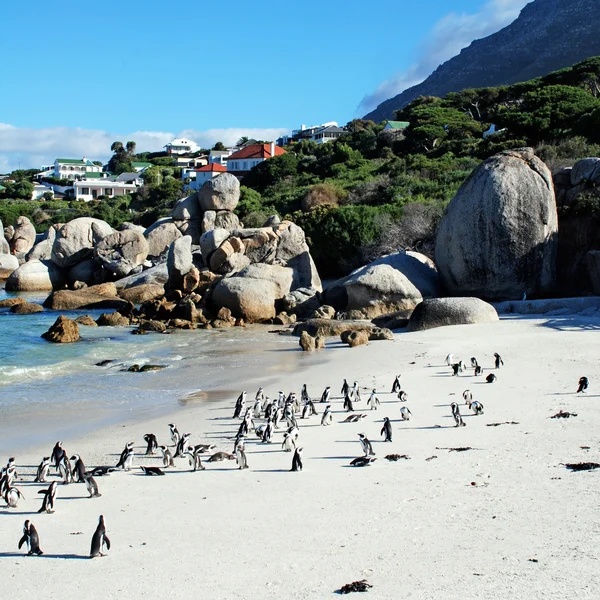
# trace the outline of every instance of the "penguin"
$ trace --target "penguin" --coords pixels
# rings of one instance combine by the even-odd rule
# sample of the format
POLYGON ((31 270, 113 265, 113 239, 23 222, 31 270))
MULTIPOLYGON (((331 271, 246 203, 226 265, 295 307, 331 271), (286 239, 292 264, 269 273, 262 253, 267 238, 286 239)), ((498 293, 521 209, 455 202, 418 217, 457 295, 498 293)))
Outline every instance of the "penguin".
POLYGON ((164 476, 165 474, 159 467, 153 466, 140 466, 140 468, 146 476, 164 476))
POLYGON ((257 396, 253 407, 253 415, 257 417, 260 417, 262 412, 263 405, 263 401, 262 388, 259 388, 259 392, 257 392, 257 396))
POLYGON ((273 431, 274 427, 273 422, 269 417, 265 426, 264 431, 262 438, 262 442, 265 443, 271 443, 271 438, 273 431))
POLYGON ((352 397, 350 393, 346 393, 344 397, 344 401, 343 408, 347 410, 349 412, 353 412, 354 410, 352 399, 352 397))
POLYGON ((373 456, 376 454, 373 450, 371 442, 368 439, 363 433, 359 433, 358 435, 361 446, 364 452, 365 456, 373 456))
POLYGON ((0 496, 4 497, 9 488, 12 487, 12 483, 16 477, 16 468, 13 466, 8 466, 2 470, 2 474, 0 478, 0 496))
POLYGON ((377 460, 377 458, 375 457, 366 456, 362 456, 356 458, 351 461, 350 465, 354 467, 361 467, 368 466, 377 460))
POLYGON ((174 457, 178 457, 183 456, 186 447, 191 436, 191 433, 184 433, 180 438, 180 439, 175 452, 174 457))
POLYGON ((144 435, 144 439, 147 444, 146 455, 154 455, 158 447, 157 438, 155 434, 149 433, 144 435))
POLYGON ((71 483, 73 480, 73 475, 72 466, 70 461, 66 453, 62 458, 59 464, 59 470, 61 475, 63 479, 63 484, 65 485, 71 483))
POLYGON ((198 470, 206 470, 201 460, 201 453, 194 446, 187 446, 186 453, 189 457, 189 463, 192 468, 194 472, 198 470))
POLYGON ((307 390, 307 385, 306 383, 302 385, 301 394, 301 400, 304 404, 305 403, 310 400, 310 397, 307 390))
POLYGON ((216 452, 209 458, 207 462, 220 462, 224 460, 235 460, 236 457, 232 454, 231 454, 224 452, 216 452))
POLYGON ((243 391, 237 399, 234 411, 233 418, 234 419, 240 418, 245 409, 246 399, 246 391, 243 391))
POLYGON ((377 410, 377 408, 380 404, 379 400, 376 396, 376 391, 374 388, 368 400, 367 401, 367 405, 370 405, 371 410, 377 410))
POLYGON ((177 428, 174 424, 171 423, 167 425, 170 427, 171 441, 176 448, 178 444, 181 436, 180 435, 177 428))
POLYGON ((321 397, 320 402, 323 403, 328 403, 329 401, 330 396, 331 392, 331 387, 327 386, 324 390, 321 397))
POLYGON ((313 402, 312 399, 308 398, 303 408, 302 414, 301 418, 304 419, 313 415, 318 416, 318 412, 317 412, 313 402))
POLYGON ((457 427, 461 426, 465 426, 465 424, 460 413, 458 404, 454 401, 451 405, 451 407, 452 415, 454 419, 456 424, 455 426, 457 427))
POLYGON ((398 393, 401 389, 401 384, 400 382, 401 376, 399 373, 395 378, 392 386, 391 393, 398 393))
POLYGON ((408 398, 408 396, 406 392, 402 390, 401 389, 398 393, 398 398, 400 402, 406 402, 408 398))
POLYGON ((286 399, 285 395, 283 391, 279 391, 278 394, 277 407, 282 409, 285 405, 286 399))
POLYGON ((281 407, 277 407, 274 413, 272 421, 274 430, 275 429, 279 429, 279 423, 282 416, 282 409, 281 407))
POLYGON ((282 450, 286 452, 290 452, 293 450, 295 450, 296 446, 294 439, 288 432, 287 432, 283 434, 282 450))
POLYGON ((498 369, 502 366, 504 365, 503 361, 501 357, 498 353, 494 353, 495 361, 495 368, 498 369))
POLYGON ((392 428, 390 420, 387 416, 384 419, 384 424, 382 429, 381 430, 380 434, 385 436, 384 442, 392 442, 392 428))
POLYGON ((452 353, 448 354, 445 360, 445 361, 448 366, 452 366, 458 362, 452 353))
POLYGON ((48 473, 50 466, 50 457, 43 457, 42 461, 38 467, 36 475, 34 482, 39 483, 45 483, 48 473))
POLYGON ((352 414, 342 421, 342 423, 354 423, 358 422, 364 418, 368 417, 367 416, 366 414, 352 414))
POLYGON ((104 548, 109 551, 111 544, 109 539, 106 535, 106 529, 103 515, 100 515, 98 525, 92 537, 90 553, 90 558, 94 558, 98 556, 106 556, 103 552, 104 548))
POLYGON ((472 368, 476 368, 478 366, 478 362, 476 358, 475 357, 471 357, 470 361, 471 365, 472 368))
POLYGON ((332 417, 331 406, 329 403, 325 408, 321 421, 321 425, 324 426, 331 425, 332 421, 332 417))
POLYGON ((354 400, 358 402, 361 401, 360 392, 358 385, 359 384, 355 381, 353 385, 353 387, 351 391, 351 394, 354 400))
POLYGON ((134 452, 133 448, 132 448, 128 450, 123 462, 123 466, 122 464, 124 470, 129 471, 131 468, 133 461, 134 456, 134 452))
POLYGON ((453 370, 453 376, 458 376, 461 371, 460 364, 461 363, 455 363, 451 365, 453 370))
POLYGON ((24 522, 23 535, 18 544, 19 551, 25 543, 28 548, 28 556, 36 555, 40 556, 44 554, 40 547, 39 536, 35 527, 28 519, 24 522))
POLYGON ((478 415, 483 414, 483 406, 480 402, 476 401, 471 401, 469 404, 469 408, 473 411, 475 415, 478 415))
POLYGON ((90 498, 101 497, 97 483, 93 476, 89 474, 84 474, 83 481, 85 482, 88 493, 90 498))
POLYGON ((344 397, 347 394, 350 389, 349 384, 348 384, 346 379, 344 379, 344 382, 341 389, 341 393, 344 397))
POLYGON ((303 467, 302 456, 303 450, 304 449, 300 447, 295 450, 293 457, 291 471, 293 472, 302 471, 303 467))
POLYGON ((47 490, 42 490, 38 491, 38 494, 44 494, 42 506, 38 511, 39 514, 45 512, 50 513, 54 511, 54 502, 56 495, 56 481, 53 481, 47 490))
POLYGON ((473 395, 472 397, 472 393, 469 389, 465 389, 467 390, 464 390, 462 396, 465 401, 465 404, 470 404, 468 403, 472 401, 473 395))
POLYGON ((73 469, 73 482, 83 483, 86 471, 85 465, 79 455, 76 454, 71 457, 70 461, 74 461, 75 465, 73 469))
POLYGON ((59 465, 63 457, 66 456, 66 452, 62 446, 62 442, 58 441, 54 447, 51 456, 51 460, 54 464, 55 469, 58 474, 59 471, 59 465))
POLYGON ((267 402, 264 407, 264 416, 265 420, 267 420, 273 417, 274 412, 276 408, 276 405, 274 401, 267 401, 267 402))
POLYGON ((578 382, 578 388, 576 393, 585 393, 588 388, 589 384, 588 378, 584 376, 580 378, 578 382))
POLYGON ((134 442, 128 442, 124 448, 121 454, 118 462, 116 466, 116 468, 125 468, 125 462, 128 457, 130 453, 133 453, 133 450, 134 442))
POLYGON ((89 474, 95 477, 107 476, 108 475, 116 470, 116 468, 111 466, 98 466, 89 471, 89 474))
POLYGON ((161 451, 163 460, 163 467, 175 467, 173 456, 170 450, 164 445, 162 445, 157 448, 161 451))
POLYGON ((474 369, 474 376, 478 376, 482 374, 483 372, 482 366, 476 365, 474 369))
POLYGON ((495 382, 497 378, 495 374, 491 373, 486 377, 486 382, 489 383, 493 383, 495 382))
POLYGON ((12 486, 7 489, 4 498, 7 504, 7 508, 17 508, 19 500, 24 497, 20 490, 13 486, 12 486))
POLYGON ((412 415, 411 411, 405 406, 401 407, 400 411, 401 415, 401 419, 404 421, 409 421, 412 415))
POLYGON ((235 454, 238 467, 239 470, 248 469, 249 467, 243 443, 239 443, 236 448, 235 454))

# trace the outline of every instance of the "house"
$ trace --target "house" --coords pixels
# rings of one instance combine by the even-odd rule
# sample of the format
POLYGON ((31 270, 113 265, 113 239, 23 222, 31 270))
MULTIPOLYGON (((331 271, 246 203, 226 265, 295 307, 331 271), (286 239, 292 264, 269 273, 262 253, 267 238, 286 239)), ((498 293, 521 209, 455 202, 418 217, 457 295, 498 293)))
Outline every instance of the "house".
POLYGON ((88 173, 100 173, 103 168, 84 157, 81 159, 69 159, 59 158, 55 159, 53 176, 62 179, 72 179, 70 180, 80 179, 88 173))
POLYGON ((153 166, 153 164, 149 162, 131 162, 132 166, 135 172, 141 172, 153 166))
POLYGON ((227 171, 235 175, 240 178, 247 174, 253 168, 262 162, 275 156, 279 156, 287 153, 283 148, 276 146, 274 142, 264 144, 252 144, 241 149, 226 158, 227 164, 227 171))
POLYGON ((190 168, 196 169, 209 163, 208 156, 204 155, 195 157, 179 156, 175 157, 175 167, 190 168))
POLYGON ((409 127, 410 123, 405 121, 391 121, 387 120, 389 121, 385 121, 385 125, 383 131, 403 131, 409 127))
POLYGON ((216 163, 222 165, 226 165, 226 159, 232 154, 238 150, 238 149, 234 147, 230 147, 223 151, 211 150, 209 154, 209 161, 208 159, 209 164, 216 163))
POLYGON ((345 129, 334 125, 330 125, 318 129, 313 133, 309 139, 317 144, 321 144, 336 140, 338 138, 342 135, 348 133, 345 129))
POLYGON ((215 177, 228 170, 226 167, 217 163, 213 163, 201 167, 195 170, 195 179, 189 183, 189 188, 196 191, 200 189, 204 184, 207 181, 215 177))
POLYGON ((200 147, 194 142, 190 140, 183 138, 174 138, 171 142, 164 146, 164 147, 169 155, 187 154, 196 152, 200 150, 200 147))
POLYGON ((278 146, 283 146, 305 140, 310 140, 319 143, 323 143, 337 139, 341 135, 348 132, 343 128, 338 127, 338 123, 334 121, 308 127, 303 124, 300 129, 292 130, 291 135, 286 135, 279 138, 276 142, 278 146))
POLYGON ((54 192, 52 188, 46 186, 41 184, 34 184, 34 189, 32 193, 32 200, 37 200, 43 198, 44 194, 48 193, 54 197, 54 192))
POLYGON ((119 183, 132 183, 138 187, 144 185, 144 181, 142 177, 142 172, 133 172, 129 173, 122 173, 115 178, 110 178, 119 183))
POLYGON ((74 182, 73 186, 74 192, 74 196, 76 200, 83 200, 87 202, 94 200, 101 196, 107 196, 111 198, 134 193, 138 187, 135 183, 120 181, 116 181, 115 177, 101 179, 93 178, 74 182))

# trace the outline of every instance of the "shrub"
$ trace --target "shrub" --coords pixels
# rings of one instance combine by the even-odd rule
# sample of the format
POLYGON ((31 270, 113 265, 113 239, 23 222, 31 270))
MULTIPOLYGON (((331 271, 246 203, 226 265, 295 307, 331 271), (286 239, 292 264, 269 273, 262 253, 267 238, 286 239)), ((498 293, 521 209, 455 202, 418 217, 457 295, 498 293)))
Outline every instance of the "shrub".
POLYGON ((314 185, 307 191, 302 200, 301 209, 305 212, 313 210, 321 206, 338 206, 341 200, 345 199, 347 192, 334 184, 326 183, 314 185))

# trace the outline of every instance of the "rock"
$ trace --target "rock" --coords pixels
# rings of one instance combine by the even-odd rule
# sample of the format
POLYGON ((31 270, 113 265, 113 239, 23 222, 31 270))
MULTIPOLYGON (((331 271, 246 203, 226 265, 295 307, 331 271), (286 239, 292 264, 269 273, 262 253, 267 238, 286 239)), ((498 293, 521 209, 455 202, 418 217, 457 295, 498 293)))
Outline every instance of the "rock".
POLYGON ((347 344, 351 347, 355 347, 361 345, 368 345, 369 339, 369 334, 365 331, 354 331, 348 330, 341 333, 341 338, 342 342, 347 344))
POLYGON ((241 271, 250 265, 250 259, 243 254, 235 253, 228 257, 218 270, 218 273, 223 274, 228 274, 230 275, 241 271))
POLYGON ((317 319, 309 319, 296 325, 293 331, 293 335, 299 336, 304 331, 315 337, 319 336, 324 337, 339 337, 345 331, 365 331, 369 335, 374 331, 375 327, 368 322, 360 321, 317 319))
MULTIPOLYGON (((245 252, 252 263, 261 263, 272 264, 276 256, 277 244, 277 237, 272 230, 267 229, 265 230, 258 230, 250 236, 243 238, 246 251, 245 252)), ((233 232, 233 235, 237 235, 239 230, 233 232)))
POLYGON ((394 338, 393 332, 389 329, 385 328, 375 327, 369 334, 369 340, 372 341, 389 340, 393 340, 394 338))
MULTIPOLYGON (((593 292, 596 296, 600 296, 600 251, 588 251, 585 257, 585 261, 588 273, 592 286, 593 292)), ((1 262, 1 255, 0 260, 1 262)))
POLYGON ((281 224, 281 220, 279 216, 280 215, 275 214, 268 217, 263 226, 266 227, 275 227, 281 224))
POLYGON ((324 349, 325 347, 325 338, 322 336, 316 336, 315 339, 315 343, 316 349, 324 349))
POLYGON ((478 298, 463 297, 445 298, 427 299, 417 306, 411 316, 408 327, 409 332, 421 331, 437 327, 494 322, 499 320, 496 310, 489 304, 478 298))
POLYGON ((251 323, 270 321, 276 316, 275 302, 279 295, 279 286, 271 281, 234 276, 220 280, 213 289, 211 301, 213 306, 217 309, 224 307, 229 308, 236 318, 243 318, 246 322, 251 323))
POLYGON ((273 324, 282 325, 288 327, 296 323, 297 320, 296 315, 289 315, 285 312, 280 312, 273 320, 273 324))
POLYGON ((240 228, 240 222, 238 217, 235 213, 228 211, 220 211, 216 213, 214 225, 217 228, 221 228, 230 231, 240 228))
POLYGON ((317 290, 310 288, 299 288, 284 296, 282 303, 283 309, 289 314, 295 314, 299 317, 302 318, 306 317, 316 310, 321 304, 321 302, 317 290))
POLYGON ((202 234, 215 229, 216 211, 207 211, 203 214, 201 226, 202 234))
POLYGON ((372 319, 373 324, 379 327, 388 329, 392 330, 394 329, 407 328, 409 321, 409 317, 406 316, 406 311, 401 311, 395 313, 383 315, 372 319))
POLYGON ((181 237, 182 234, 174 223, 169 219, 164 219, 158 221, 146 229, 144 233, 148 243, 148 256, 152 256, 156 257, 161 255, 167 251, 172 242, 181 237))
POLYGON ((94 320, 92 316, 88 315, 83 315, 76 318, 75 321, 78 324, 84 326, 96 327, 98 326, 96 322, 94 320))
POLYGON ((300 336, 299 344, 303 351, 314 351, 316 348, 316 339, 308 334, 305 330, 300 336))
POLYGON ((13 305, 10 309, 10 312, 14 314, 23 315, 44 312, 44 308, 39 304, 35 303, 30 303, 26 302, 13 305))
POLYGON ((196 267, 192 267, 192 269, 188 273, 184 275, 182 283, 181 289, 184 293, 188 294, 194 291, 198 286, 200 279, 200 275, 199 271, 196 267))
POLYGON ((9 254, 0 254, 0 270, 13 271, 19 268, 19 261, 16 256, 9 254))
POLYGON ((100 284, 104 277, 104 272, 102 266, 93 258, 89 258, 73 266, 69 271, 68 278, 71 283, 78 282, 82 282, 89 286, 100 284))
POLYGON ((4 237, 6 241, 10 244, 11 240, 14 235, 14 227, 12 226, 8 226, 4 228, 4 237))
POLYGON ((600 158, 585 158, 576 162, 571 171, 570 175, 571 185, 573 186, 577 186, 585 182, 596 184, 600 183, 600 158))
POLYGON ((5 254, 10 254, 10 246, 5 236, 5 232, 2 220, 0 220, 0 255, 5 254))
POLYGON ((114 312, 112 313, 105 313, 101 315, 96 321, 98 326, 126 326, 130 325, 130 320, 118 312, 114 312))
POLYGON ((174 241, 169 248, 167 259, 168 278, 167 287, 170 289, 180 289, 183 282, 183 278, 193 267, 191 248, 192 240, 190 236, 185 236, 174 241))
POLYGON ((61 267, 71 267, 80 262, 88 258, 92 255, 94 246, 104 237, 113 233, 112 227, 107 223, 101 220, 87 217, 79 217, 67 223, 57 232, 52 251, 52 261, 57 265, 61 267))
POLYGON ((278 293, 277 298, 279 299, 289 294, 292 286, 294 273, 291 268, 276 265, 260 264, 252 264, 240 271, 236 276, 240 277, 270 281, 274 283, 278 286, 278 293))
POLYGON ((32 260, 22 265, 11 274, 7 280, 5 285, 6 291, 51 291, 54 289, 59 289, 64 286, 65 282, 64 276, 61 270, 51 261, 44 261, 32 260))
POLYGON ((27 217, 21 216, 17 218, 14 228, 14 233, 10 243, 10 247, 13 254, 26 254, 32 249, 36 241, 36 233, 35 228, 27 217))
POLYGON ((78 323, 61 314, 48 331, 40 336, 48 341, 56 343, 70 343, 78 341, 80 339, 78 323))
POLYGON ((32 249, 27 253, 26 257, 26 261, 35 260, 51 260, 52 248, 54 243, 54 239, 46 239, 34 245, 32 249))
POLYGON ((193 245, 198 245, 200 238, 202 234, 201 220, 197 220, 175 221, 175 223, 180 232, 184 236, 191 236, 193 245))
POLYGON ((198 197, 201 209, 204 211, 209 211, 213 210, 218 211, 222 210, 233 211, 236 207, 238 203, 240 195, 240 184, 238 178, 229 173, 223 173, 212 179, 206 181, 198 193, 198 197))
POLYGON ((115 284, 118 290, 127 289, 143 285, 165 285, 168 280, 168 271, 166 262, 151 268, 143 271, 141 273, 128 276, 115 282, 115 284))
POLYGON ((244 246, 242 241, 238 238, 232 237, 223 242, 212 254, 209 261, 210 269, 215 272, 228 272, 224 270, 220 271, 224 265, 226 261, 236 253, 240 254, 244 254, 244 246))
POLYGON ((230 236, 230 232, 224 229, 213 229, 203 234, 200 239, 200 243, 201 253, 207 265, 210 257, 218 247, 219 248, 230 236))
POLYGON ((0 309, 10 308, 17 305, 26 303, 25 299, 18 297, 11 297, 0 300, 0 309))
POLYGON ((140 225, 137 225, 133 223, 129 222, 124 222, 119 225, 118 230, 121 231, 131 230, 136 231, 139 233, 144 234, 146 230, 146 228, 140 225))
POLYGON ((166 331, 167 327, 163 322, 154 320, 141 320, 139 324, 138 329, 148 332, 163 333, 166 331))
POLYGON ((164 296, 165 292, 164 286, 157 284, 144 284, 135 287, 119 290, 118 294, 122 299, 132 303, 133 304, 140 304, 164 296))
POLYGON ((324 305, 317 309, 313 312, 310 318, 313 319, 334 319, 336 312, 332 306, 324 305))
POLYGON ((109 307, 111 302, 116 300, 117 304, 125 302, 116 298, 117 294, 116 286, 112 282, 98 285, 87 287, 77 290, 59 290, 52 293, 48 296, 44 302, 44 306, 53 310, 75 310, 80 308, 109 307), (108 300, 110 302, 104 303, 108 300))
POLYGON ((175 205, 172 211, 171 216, 174 221, 180 221, 202 219, 202 214, 196 193, 191 195, 178 201, 175 205))
POLYGON ((276 256, 278 260, 286 262, 306 252, 309 250, 306 241, 304 231, 297 225, 289 221, 284 221, 278 228, 279 241, 276 256))
POLYGON ((445 286, 452 295, 473 296, 489 299, 515 299, 549 293, 553 288, 555 281, 558 232, 556 207, 551 174, 545 164, 536 157, 530 148, 503 152, 488 159, 467 179, 449 205, 439 227, 435 252, 437 268, 445 286))
POLYGON ((111 273, 120 278, 129 275, 135 267, 143 264, 147 257, 149 252, 149 245, 143 234, 135 230, 117 231, 104 237, 94 248, 94 257, 111 273))

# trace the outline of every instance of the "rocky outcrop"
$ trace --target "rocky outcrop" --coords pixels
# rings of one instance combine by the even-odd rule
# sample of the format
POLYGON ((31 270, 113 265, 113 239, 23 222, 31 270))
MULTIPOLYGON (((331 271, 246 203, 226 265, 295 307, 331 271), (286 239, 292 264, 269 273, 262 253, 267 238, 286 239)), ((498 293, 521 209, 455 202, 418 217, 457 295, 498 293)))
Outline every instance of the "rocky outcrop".
POLYGON ((115 284, 118 290, 131 288, 142 285, 165 285, 168 280, 168 269, 166 263, 162 263, 148 269, 138 274, 131 275, 115 282, 115 284))
POLYGON ((488 159, 468 178, 449 205, 440 225, 437 237, 435 255, 437 268, 445 286, 452 295, 475 296, 492 300, 515 299, 526 296, 537 296, 549 293, 555 284, 558 232, 557 215, 552 178, 547 166, 536 157, 531 149, 521 149, 501 153, 488 159))
POLYGON ((4 271, 8 271, 12 272, 19 268, 19 261, 17 257, 13 255, 9 254, 0 254, 0 270, 4 271))
POLYGON ((198 220, 202 218, 202 210, 198 201, 197 193, 191 195, 178 201, 175 205, 172 211, 171 216, 174 221, 198 220))
POLYGON ((118 293, 121 298, 133 304, 139 304, 159 298, 164 296, 165 291, 164 286, 157 284, 145 284, 130 288, 122 289, 118 293))
POLYGON ((81 315, 75 319, 75 322, 79 325, 92 327, 96 327, 98 326, 96 322, 94 320, 92 316, 88 315, 81 315))
POLYGON ((44 239, 35 244, 31 250, 26 254, 26 261, 35 260, 51 260, 52 250, 57 230, 56 226, 51 226, 48 230, 44 239))
POLYGON ((374 325, 361 321, 340 320, 320 319, 310 319, 297 324, 293 331, 293 335, 299 336, 304 331, 314 337, 320 336, 323 337, 339 337, 344 331, 366 331, 369 335, 376 329, 374 325))
POLYGON ((172 242, 181 237, 182 234, 174 223, 169 219, 165 219, 156 222, 145 230, 144 234, 148 243, 148 256, 158 257, 167 251, 172 242))
POLYGON ((32 260, 22 265, 11 274, 7 280, 5 285, 7 291, 20 291, 24 292, 45 291, 50 291, 64 287, 65 281, 62 271, 51 261, 42 261, 32 260))
POLYGON ((143 234, 136 230, 129 229, 122 231, 117 231, 104 237, 94 248, 94 256, 107 271, 119 278, 127 276, 137 267, 143 264, 147 257, 149 252, 149 245, 143 234))
POLYGON ((369 341, 369 334, 365 331, 355 331, 347 330, 342 333, 340 337, 342 342, 348 344, 352 348, 361 345, 367 345, 369 341))
POLYGON ((10 298, 5 298, 1 300, 0 301, 0 309, 3 309, 10 308, 16 305, 26 303, 26 301, 21 297, 8 297, 10 298))
POLYGON ((60 267, 71 267, 80 262, 92 256, 94 246, 103 238, 113 233, 112 227, 102 220, 86 217, 79 217, 65 224, 57 233, 52 250, 52 261, 60 267))
POLYGON ((76 290, 62 290, 56 291, 49 295, 44 302, 44 307, 54 310, 70 310, 100 308, 109 308, 122 309, 128 306, 129 303, 117 297, 117 291, 114 283, 107 283, 76 290))
POLYGON ((54 343, 70 343, 78 341, 80 339, 79 328, 76 322, 62 315, 61 315, 46 333, 42 334, 42 338, 54 343))
POLYGON ((14 227, 14 233, 10 242, 10 247, 13 254, 24 255, 28 253, 33 247, 36 241, 36 231, 30 220, 27 217, 19 216, 14 227))
POLYGON ((458 298, 438 298, 425 300, 415 308, 411 316, 408 327, 408 332, 413 332, 446 326, 485 323, 498 321, 498 316, 494 307, 478 298, 466 297, 458 298))
POLYGON ((124 316, 117 311, 111 313, 103 313, 96 321, 97 326, 128 326, 130 323, 129 319, 124 316))
POLYGON ((229 173, 222 173, 222 174, 206 182, 202 187, 198 193, 199 204, 202 211, 233 211, 238 204, 240 192, 240 184, 238 178, 229 173))
POLYGON ((280 296, 280 289, 278 284, 262 279, 253 279, 234 276, 220 280, 212 291, 212 306, 229 308, 235 318, 242 318, 249 323, 257 323, 272 320, 276 315, 275 302, 280 296))

